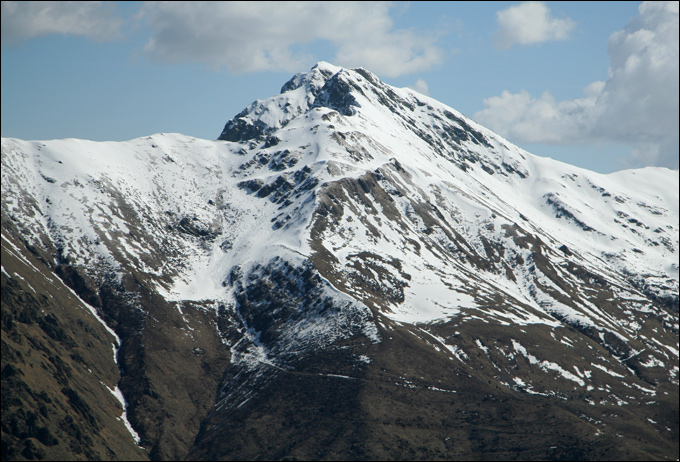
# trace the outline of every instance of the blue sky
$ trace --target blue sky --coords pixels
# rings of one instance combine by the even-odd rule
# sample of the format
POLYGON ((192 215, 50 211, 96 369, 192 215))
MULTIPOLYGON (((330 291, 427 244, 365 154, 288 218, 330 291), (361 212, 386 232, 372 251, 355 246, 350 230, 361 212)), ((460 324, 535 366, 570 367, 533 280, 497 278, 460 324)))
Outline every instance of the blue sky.
POLYGON ((1 136, 28 139, 82 138, 96 140, 126 140, 161 132, 174 132, 215 140, 226 122, 254 100, 273 96, 294 73, 307 71, 321 59, 343 67, 366 67, 391 86, 410 86, 452 107, 531 152, 604 173, 641 166, 678 167, 678 2, 126 2, 2 2, 1 136))

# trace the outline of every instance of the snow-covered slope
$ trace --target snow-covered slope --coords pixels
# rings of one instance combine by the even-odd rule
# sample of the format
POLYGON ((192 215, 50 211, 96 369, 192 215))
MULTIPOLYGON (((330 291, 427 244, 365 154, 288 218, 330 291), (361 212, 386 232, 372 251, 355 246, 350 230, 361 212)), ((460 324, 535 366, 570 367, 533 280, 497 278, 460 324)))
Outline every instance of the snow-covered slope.
MULTIPOLYGON (((234 363, 251 371, 263 365, 286 368, 295 356, 358 335, 377 345, 394 325, 405 325, 460 363, 470 362, 471 348, 484 352, 499 384, 512 390, 580 396, 589 403, 615 399, 592 373, 599 366, 613 382, 630 375, 629 391, 639 399, 641 383, 678 383, 678 171, 651 167, 604 175, 532 155, 443 104, 411 90, 391 87, 364 69, 344 69, 320 62, 310 72, 294 76, 276 97, 255 101, 226 125, 217 142, 175 134, 160 134, 124 142, 2 140, 2 214, 32 247, 48 249, 53 267, 66 264, 80 269, 99 287, 133 273, 137 282, 179 310, 190 301, 216 311, 223 305, 238 320, 241 337, 222 336, 234 363), (527 326, 539 326, 565 352, 573 343, 584 342, 579 364, 567 364, 527 349, 518 339, 527 326), (535 375, 556 375, 577 388, 559 389, 535 375), (507 329, 505 338, 483 339, 483 325, 507 329), (515 357, 529 357, 528 367, 516 371, 515 357), (467 343, 459 335, 466 325, 472 325, 467 343)), ((228 392, 225 401, 239 403, 228 392)))

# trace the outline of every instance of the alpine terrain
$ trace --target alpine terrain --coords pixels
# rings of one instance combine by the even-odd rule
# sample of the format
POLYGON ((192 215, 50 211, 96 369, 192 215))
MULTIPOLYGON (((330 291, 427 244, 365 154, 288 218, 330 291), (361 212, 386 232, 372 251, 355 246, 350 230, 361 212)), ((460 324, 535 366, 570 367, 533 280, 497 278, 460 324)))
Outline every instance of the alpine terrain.
POLYGON ((161 133, 125 142, 2 140, 2 459, 244 460, 423 459, 678 460, 678 301, 679 243, 678 170, 648 168, 600 174, 530 154, 445 105, 411 90, 390 87, 366 69, 343 69, 323 62, 287 82, 276 97, 255 101, 227 123, 217 141, 161 133))

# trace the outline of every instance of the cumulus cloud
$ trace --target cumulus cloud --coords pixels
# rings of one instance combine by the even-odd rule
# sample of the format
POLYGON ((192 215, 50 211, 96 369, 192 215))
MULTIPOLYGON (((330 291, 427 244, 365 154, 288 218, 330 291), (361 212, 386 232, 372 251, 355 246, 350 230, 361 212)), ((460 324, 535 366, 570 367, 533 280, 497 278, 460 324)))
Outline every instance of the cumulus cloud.
POLYGON ((594 82, 585 89, 583 98, 576 98, 559 102, 547 90, 538 98, 533 97, 525 89, 515 94, 504 90, 501 95, 488 98, 484 100, 484 109, 474 115, 477 121, 514 140, 526 143, 562 143, 571 140, 582 139, 582 134, 591 130, 593 123, 597 122, 597 117, 601 111, 597 106, 598 99, 606 83, 594 82))
POLYGON ((499 29, 496 35, 496 43, 499 48, 508 48, 516 44, 525 45, 557 40, 566 40, 576 23, 569 18, 559 19, 552 17, 550 10, 543 2, 530 1, 496 12, 499 29))
POLYGON ((591 83, 585 90, 583 97, 557 102, 548 91, 537 98, 524 91, 513 93, 506 91, 501 94, 484 100, 484 109, 475 115, 476 120, 516 142, 565 144, 584 142, 611 142, 628 144, 632 149, 631 166, 652 165, 678 168, 679 84, 679 27, 677 2, 645 2, 640 5, 638 14, 624 28, 609 36, 608 51, 611 61, 607 81, 591 83))
POLYGON ((118 38, 123 21, 115 15, 115 5, 106 2, 72 1, 1 1, 1 39, 3 45, 20 42, 33 38, 53 34, 79 35, 98 41, 106 41, 118 38))
POLYGON ((429 87, 425 80, 421 78, 418 78, 414 84, 408 87, 424 95, 428 96, 430 95, 429 91, 429 87))
POLYGON ((141 14, 153 34, 144 51, 154 58, 169 62, 194 61, 213 68, 225 68, 234 73, 265 71, 269 70, 296 72, 319 59, 304 51, 305 47, 318 40, 326 41, 335 47, 335 64, 347 67, 365 67, 380 75, 392 77, 424 70, 441 62, 444 53, 435 45, 436 37, 419 35, 409 30, 394 30, 388 2, 186 2, 148 2, 142 7, 141 14))

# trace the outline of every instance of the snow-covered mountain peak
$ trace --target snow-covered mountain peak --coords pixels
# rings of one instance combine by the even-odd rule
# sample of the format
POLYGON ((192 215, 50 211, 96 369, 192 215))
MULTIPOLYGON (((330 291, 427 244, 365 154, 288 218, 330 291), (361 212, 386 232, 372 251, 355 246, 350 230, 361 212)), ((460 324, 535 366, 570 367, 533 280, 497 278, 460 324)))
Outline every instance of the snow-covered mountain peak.
POLYGON ((311 92, 316 94, 321 87, 334 75, 343 69, 326 62, 318 62, 309 72, 299 73, 292 77, 281 89, 281 93, 294 90, 304 85, 306 91, 311 92))
POLYGON ((284 126, 292 119, 306 112, 311 106, 320 90, 332 76, 341 71, 339 67, 321 61, 309 71, 304 73, 298 73, 282 86, 280 94, 263 100, 258 100, 252 103, 227 123, 218 139, 228 141, 242 141, 251 140, 268 134, 284 126))
MULTIPOLYGON (((3 253, 3 278, 15 277, 5 270, 5 254, 21 260, 19 245, 114 320, 120 335, 140 350, 127 349, 129 358, 145 357, 145 348, 162 348, 157 357, 167 358, 169 338, 191 339, 187 357, 204 357, 193 342, 211 328, 229 350, 230 367, 213 414, 246 408, 260 377, 293 370, 316 379, 330 357, 341 368, 322 377, 346 380, 373 366, 382 385, 385 355, 395 358, 399 382, 410 390, 419 374, 403 364, 401 355, 418 350, 414 363, 426 364, 435 357, 456 371, 448 386, 433 381, 425 389, 439 393, 474 375, 488 392, 527 393, 578 403, 578 415, 588 406, 643 399, 678 383, 678 361, 678 172, 654 167, 603 175, 528 153, 446 105, 411 90, 391 87, 364 69, 343 69, 324 62, 284 83, 279 95, 255 101, 226 124, 219 140, 202 140, 178 134, 158 134, 125 142, 2 140, 2 201, 3 253), (311 369, 303 362, 316 355, 322 359, 311 369)), ((137 396, 152 396, 141 388, 137 396)))
MULTIPOLYGON (((78 189, 73 186, 91 183, 93 195, 110 194, 100 185, 109 185, 140 207, 165 225, 214 244, 202 243, 210 268, 211 294, 218 294, 231 267, 263 258, 282 247, 309 258, 328 250, 346 268, 352 257, 368 247, 399 261, 420 261, 412 270, 423 275, 422 264, 434 268, 446 260, 456 268, 444 294, 463 281, 461 274, 481 268, 500 274, 517 265, 511 256, 531 250, 523 236, 540 236, 542 245, 557 256, 600 268, 605 273, 627 271, 631 280, 645 276, 645 287, 655 280, 653 292, 667 299, 677 287, 677 216, 677 175, 651 168, 628 175, 602 175, 529 154, 442 103, 416 92, 387 85, 365 69, 345 69, 323 62, 287 81, 279 95, 255 101, 227 123, 218 141, 198 140, 180 135, 159 135, 123 143, 93 143, 74 139, 29 145, 18 140, 3 140, 3 189, 21 177, 35 198, 34 203, 11 192, 2 201, 13 209, 30 203, 31 213, 51 217, 49 222, 34 225, 36 238, 51 227, 74 230, 68 217, 81 216, 78 227, 92 242, 99 242, 96 223, 82 211, 76 213, 78 189), (43 197, 58 193, 69 197, 63 209, 43 197), (491 256, 489 242, 503 249, 503 258, 491 256), (237 235, 255 225, 258 239, 237 235), (672 186, 659 192, 654 185, 666 182, 672 186), (630 192, 628 177, 635 178, 637 187, 630 192), (235 216, 241 217, 238 226, 228 226, 235 216)), ((443 316, 443 311, 423 303, 403 302, 411 289, 418 292, 426 283, 403 282, 406 294, 383 306, 412 312, 408 320, 443 316)), ((192 277, 207 271, 200 258, 179 283, 160 282, 178 297, 189 294, 177 285, 192 286, 191 297, 202 297, 192 277)), ((514 273, 507 281, 526 303, 539 304, 529 281, 535 277, 526 263, 521 282, 514 273)), ((64 236, 64 247, 84 256, 86 238, 64 236)), ((110 259, 110 253, 97 246, 94 253, 110 259)))
POLYGON ((269 147, 280 142, 286 134, 284 128, 294 120, 299 120, 293 127, 309 126, 310 130, 325 130, 324 137, 331 137, 341 145, 360 131, 376 141, 377 151, 362 159, 373 168, 377 162, 395 158, 401 162, 420 164, 421 160, 413 152, 425 153, 431 152, 441 160, 452 161, 464 170, 479 168, 504 174, 511 173, 521 176, 528 175, 526 167, 521 165, 526 154, 503 139, 444 104, 406 88, 395 88, 380 81, 376 75, 362 68, 345 69, 321 61, 307 73, 298 74, 283 86, 281 94, 254 102, 226 124, 219 140, 242 142, 249 141, 253 147, 269 147), (270 137, 276 131, 276 139, 270 137), (405 159, 401 153, 409 153, 405 159))

